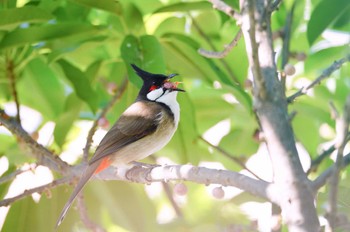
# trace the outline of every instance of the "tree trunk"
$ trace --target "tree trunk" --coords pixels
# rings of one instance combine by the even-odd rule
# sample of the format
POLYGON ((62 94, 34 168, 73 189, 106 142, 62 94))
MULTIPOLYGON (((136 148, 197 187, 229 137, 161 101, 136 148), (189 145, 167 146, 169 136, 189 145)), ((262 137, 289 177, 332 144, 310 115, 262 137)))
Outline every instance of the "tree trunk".
POLYGON ((260 122, 261 129, 263 130, 273 166, 274 176, 274 182, 280 194, 278 202, 282 210, 283 219, 291 232, 316 232, 320 230, 319 222, 314 204, 314 200, 309 181, 306 176, 302 168, 295 145, 294 135, 290 123, 288 115, 286 98, 280 81, 278 80, 272 42, 269 5, 267 0, 248 0, 243 2, 242 11, 242 25, 250 66, 250 70, 254 79, 254 107, 260 122))

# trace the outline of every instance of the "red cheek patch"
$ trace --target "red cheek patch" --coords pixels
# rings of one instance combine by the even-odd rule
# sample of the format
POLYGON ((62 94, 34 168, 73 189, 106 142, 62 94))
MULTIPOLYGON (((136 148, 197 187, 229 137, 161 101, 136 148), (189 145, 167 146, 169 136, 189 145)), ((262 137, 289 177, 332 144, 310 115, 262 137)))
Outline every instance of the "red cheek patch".
POLYGON ((150 91, 152 91, 158 88, 157 87, 156 85, 152 85, 149 90, 150 91))

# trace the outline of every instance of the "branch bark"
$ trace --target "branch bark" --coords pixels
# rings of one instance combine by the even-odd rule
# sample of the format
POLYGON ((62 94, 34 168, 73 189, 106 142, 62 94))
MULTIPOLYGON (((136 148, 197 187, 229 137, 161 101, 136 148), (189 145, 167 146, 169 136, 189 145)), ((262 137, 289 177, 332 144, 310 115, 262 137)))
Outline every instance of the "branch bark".
POLYGON ((315 207, 313 204, 314 199, 310 184, 302 168, 295 145, 294 136, 288 116, 287 103, 281 84, 277 79, 276 65, 274 61, 274 53, 272 43, 272 35, 270 25, 270 14, 268 11, 268 1, 264 0, 249 1, 243 1, 242 12, 242 27, 243 33, 246 43, 246 48, 249 59, 250 69, 253 74, 255 86, 254 89, 254 107, 260 121, 261 127, 264 132, 273 167, 274 175, 274 181, 280 193, 280 206, 282 209, 284 220, 291 232, 295 231, 316 232, 320 229, 315 207))
POLYGON ((0 125, 4 126, 17 138, 19 142, 24 144, 26 148, 30 151, 31 155, 37 159, 37 163, 48 167, 52 170, 54 170, 62 174, 69 172, 69 166, 66 162, 62 161, 59 157, 54 155, 53 153, 43 146, 39 144, 22 128, 20 124, 7 115, 4 111, 0 109, 0 125))

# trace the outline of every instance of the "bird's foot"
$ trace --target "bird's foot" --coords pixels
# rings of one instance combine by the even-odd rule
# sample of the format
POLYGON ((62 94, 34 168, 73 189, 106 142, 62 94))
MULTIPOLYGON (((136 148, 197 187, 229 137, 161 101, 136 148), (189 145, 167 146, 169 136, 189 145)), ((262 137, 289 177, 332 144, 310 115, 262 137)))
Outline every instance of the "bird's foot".
POLYGON ((134 161, 129 164, 132 164, 134 166, 126 172, 125 175, 126 179, 127 179, 133 182, 145 182, 148 184, 152 183, 146 179, 149 172, 151 172, 153 168, 158 167, 161 165, 153 164, 147 164, 134 161))

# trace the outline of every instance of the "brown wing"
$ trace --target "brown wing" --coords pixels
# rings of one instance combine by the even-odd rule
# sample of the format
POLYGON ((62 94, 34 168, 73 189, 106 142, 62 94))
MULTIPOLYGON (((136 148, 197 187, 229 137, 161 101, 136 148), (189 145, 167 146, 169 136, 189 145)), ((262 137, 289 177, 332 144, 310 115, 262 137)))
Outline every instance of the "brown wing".
POLYGON ((94 155, 89 162, 89 165, 115 152, 131 143, 132 143, 146 136, 155 132, 160 122, 162 115, 162 110, 161 106, 154 102, 138 101, 130 106, 122 115, 107 133, 102 140, 99 145, 94 155))

